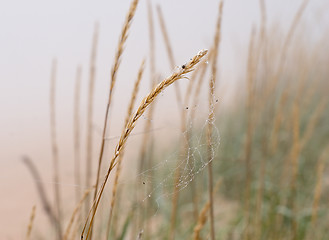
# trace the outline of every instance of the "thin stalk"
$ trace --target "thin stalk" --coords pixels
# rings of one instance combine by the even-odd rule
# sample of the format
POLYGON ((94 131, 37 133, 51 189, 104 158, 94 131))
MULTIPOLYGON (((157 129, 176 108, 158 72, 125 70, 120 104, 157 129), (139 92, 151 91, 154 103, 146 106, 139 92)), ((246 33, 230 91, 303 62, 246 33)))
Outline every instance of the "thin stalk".
POLYGON ((81 159, 80 148, 80 117, 80 113, 79 109, 80 105, 81 81, 81 66, 78 66, 76 74, 75 92, 74 97, 74 123, 73 121, 74 127, 74 173, 75 177, 76 193, 76 201, 78 202, 80 198, 81 194, 81 190, 80 186, 81 186, 80 164, 81 159))
POLYGON ((244 205, 244 218, 246 219, 246 223, 244 231, 244 238, 245 240, 249 239, 250 215, 250 195, 252 172, 251 162, 252 150, 253 137, 254 125, 253 117, 254 97, 254 88, 255 64, 255 60, 253 54, 254 46, 255 42, 255 32, 254 27, 252 30, 249 47, 249 51, 247 71, 247 114, 247 128, 245 146, 245 182, 244 205))
POLYGON ((61 239, 62 235, 62 230, 61 221, 62 217, 61 210, 61 199, 60 186, 58 183, 60 182, 59 171, 59 164, 58 149, 56 129, 56 70, 57 64, 56 59, 54 59, 52 65, 51 77, 50 96, 50 116, 51 138, 51 145, 52 151, 53 169, 54 188, 55 204, 55 209, 57 216, 58 222, 57 235, 58 239, 61 239))
MULTIPOLYGON (((152 143, 152 135, 150 132, 152 127, 152 123, 151 119, 153 118, 154 106, 151 106, 148 112, 147 117, 148 120, 145 125, 144 130, 145 133, 142 140, 142 144, 140 152, 138 174, 142 172, 147 168, 151 166, 151 158, 150 154, 152 154, 152 149, 153 145, 150 146, 149 156, 147 150, 150 140, 152 143)), ((148 31, 149 29, 149 43, 150 73, 150 89, 153 89, 156 85, 156 75, 155 52, 154 29, 153 20, 152 7, 151 2, 148 0, 147 3, 148 31)), ((142 209, 138 208, 139 212, 137 215, 137 229, 142 229, 143 221, 147 218, 149 208, 142 209)), ((148 223, 143 230, 144 237, 147 238, 149 230, 148 223)), ((153 184, 149 184, 145 191, 149 191, 153 184)), ((144 194, 141 191, 140 194, 144 194)), ((138 198, 142 198, 139 195, 138 198)))
MULTIPOLYGON (((85 181, 86 186, 91 186, 92 168, 93 164, 92 163, 93 141, 93 117, 94 107, 93 109, 94 101, 94 93, 95 83, 96 65, 97 49, 98 41, 98 34, 99 28, 98 23, 95 23, 92 44, 90 60, 89 73, 89 79, 88 98, 87 121, 86 156, 86 177, 85 181)), ((85 213, 87 216, 90 206, 90 198, 88 194, 85 204, 85 213)))
POLYGON ((223 7, 223 1, 220 1, 219 6, 219 12, 216 26, 216 30, 213 47, 214 51, 214 55, 212 63, 212 75, 209 84, 209 105, 208 126, 207 143, 208 167, 208 178, 209 198, 210 208, 209 206, 210 222, 210 239, 215 240, 215 224, 214 211, 213 176, 213 171, 212 166, 214 158, 214 153, 213 142, 214 144, 213 135, 213 125, 215 121, 215 92, 217 73, 217 59, 219 50, 219 46, 221 37, 221 26, 223 7))

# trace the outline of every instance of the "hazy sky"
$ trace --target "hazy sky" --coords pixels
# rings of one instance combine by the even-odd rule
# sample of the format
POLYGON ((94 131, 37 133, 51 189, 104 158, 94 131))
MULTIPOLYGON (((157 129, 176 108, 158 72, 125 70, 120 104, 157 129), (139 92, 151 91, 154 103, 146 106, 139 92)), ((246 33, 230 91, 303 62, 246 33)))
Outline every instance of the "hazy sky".
MULTIPOLYGON (((85 107, 88 67, 93 29, 96 21, 100 23, 100 32, 98 50, 95 107, 96 111, 95 123, 102 122, 109 83, 110 70, 122 24, 131 1, 126 0, 118 1, 95 1, 77 0, 71 1, 13 0, 11 1, 0 1, 0 179, 0 191, 2 195, 0 202, 0 225, 10 227, 0 229, 0 236, 23 236, 19 229, 24 232, 31 206, 35 203, 36 196, 22 204, 23 195, 31 192, 35 195, 33 183, 29 175, 19 160, 21 155, 28 154, 43 166, 50 166, 49 125, 49 85, 51 61, 55 56, 58 61, 58 78, 57 95, 59 138, 66 142, 71 142, 72 113, 75 72, 78 64, 83 66, 83 92, 82 107, 85 107), (8 220, 5 216, 16 209, 20 211, 20 215, 8 220), (29 184, 25 191, 17 191, 27 180, 29 184)), ((162 8, 177 64, 183 64, 201 49, 211 47, 218 10, 218 1, 212 0, 201 1, 191 0, 152 1, 153 6, 158 3, 162 8)), ((221 74, 228 79, 236 74, 236 67, 243 62, 251 26, 259 23, 259 9, 258 0, 226 0, 224 7, 221 54, 220 58, 221 74)), ((141 0, 129 34, 119 74, 115 95, 114 112, 119 112, 120 108, 125 108, 130 91, 141 60, 149 55, 148 27, 146 1, 141 0)), ((302 0, 266 0, 269 23, 279 22, 284 30, 288 28, 302 0)), ((309 26, 310 34, 316 35, 328 29, 328 12, 329 8, 327 0, 311 0, 303 19, 309 26)), ((153 15, 156 38, 156 68, 164 76, 171 72, 157 18, 156 11, 153 15)), ((149 86, 145 78, 140 96, 145 95, 149 86)), ((169 103, 167 108, 176 107, 174 103, 169 103)), ((167 96, 173 96, 170 89, 167 96)), ((52 176, 44 176, 49 180, 52 176)), ((120 122, 122 117, 115 121, 120 122)))

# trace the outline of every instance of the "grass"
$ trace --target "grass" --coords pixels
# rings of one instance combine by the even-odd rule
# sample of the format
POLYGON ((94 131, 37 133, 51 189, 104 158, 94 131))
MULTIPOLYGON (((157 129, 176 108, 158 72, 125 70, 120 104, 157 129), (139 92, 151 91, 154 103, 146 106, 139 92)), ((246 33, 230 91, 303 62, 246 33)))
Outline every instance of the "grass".
MULTIPOLYGON (((328 57, 322 54, 329 50, 308 41, 295 40, 308 0, 302 2, 287 33, 275 33, 268 24, 265 1, 260 0, 261 20, 260 27, 254 26, 251 33, 244 75, 234 90, 239 91, 226 99, 230 104, 219 101, 216 85, 222 87, 218 72, 221 65, 217 60, 220 53, 221 25, 224 8, 223 1, 219 1, 219 10, 213 44, 208 51, 202 50, 187 62, 177 66, 169 76, 156 84, 155 52, 154 47, 155 42, 152 6, 148 1, 148 10, 150 38, 150 60, 142 60, 131 96, 123 126, 123 130, 106 169, 101 162, 106 157, 106 134, 109 130, 109 114, 123 52, 139 1, 133 0, 123 25, 111 71, 111 79, 100 148, 95 185, 82 194, 76 191, 77 205, 69 216, 62 216, 63 209, 59 186, 55 185, 55 202, 50 202, 35 166, 29 158, 25 157, 24 161, 31 172, 36 183, 42 205, 59 239, 74 239, 79 236, 83 239, 218 239, 259 239, 292 240, 326 239, 329 229, 327 167, 329 143, 329 107, 327 93, 329 71, 321 65, 327 63, 328 57), (126 181, 125 176, 121 176, 124 160, 124 151, 139 119, 146 113, 152 119, 155 101, 166 88, 184 78, 190 78, 185 94, 176 84, 176 99, 181 117, 181 137, 174 142, 171 152, 173 157, 163 158, 153 151, 152 142, 162 140, 156 135, 150 137, 151 121, 147 122, 142 140, 140 155, 136 152, 134 171, 138 173, 133 182, 120 185, 120 177, 126 181), (147 61, 150 67, 150 91, 135 110, 133 111, 147 61), (198 106, 204 85, 209 96, 206 113, 202 114, 198 106), (113 176, 110 201, 100 205, 111 177, 113 176), (87 217, 82 214, 83 204, 88 211, 87 217), (106 173, 104 180, 99 176, 104 169, 106 173), (88 196, 94 194, 93 202, 88 196), (203 126, 196 119, 202 119, 203 126), (124 203, 130 207, 121 207, 124 203)), ((91 126, 98 29, 96 24, 91 57, 88 115, 87 157, 86 174, 80 176, 80 153, 79 112, 81 67, 77 71, 74 114, 75 118, 75 182, 79 185, 84 177, 88 186, 91 185, 91 161, 96 161, 91 154, 93 143, 91 126)), ((60 180, 58 152, 56 139, 55 90, 55 63, 52 72, 51 97, 51 122, 54 176, 56 182, 60 180)), ((175 63, 174 54, 160 6, 156 8, 170 64, 174 69, 175 63)), ((34 206, 28 228, 27 239, 33 237, 34 206)))

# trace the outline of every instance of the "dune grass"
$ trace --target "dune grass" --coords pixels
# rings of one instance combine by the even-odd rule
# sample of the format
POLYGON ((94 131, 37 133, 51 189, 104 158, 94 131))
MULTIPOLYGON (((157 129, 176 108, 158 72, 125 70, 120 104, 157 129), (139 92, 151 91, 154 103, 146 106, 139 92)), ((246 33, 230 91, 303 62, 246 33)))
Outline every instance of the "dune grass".
MULTIPOLYGON (((213 42, 210 51, 202 50, 183 65, 175 66, 175 52, 170 42, 161 7, 157 6, 160 28, 173 72, 156 85, 155 42, 152 4, 148 0, 148 10, 150 38, 150 59, 141 63, 132 93, 126 94, 131 96, 121 135, 114 149, 113 155, 107 156, 105 142, 110 120, 109 112, 124 48, 139 0, 133 0, 123 25, 111 71, 111 80, 98 159, 92 156, 91 151, 94 142, 91 133, 94 75, 98 27, 95 31, 90 67, 90 74, 87 141, 86 154, 88 158, 85 175, 80 174, 80 140, 79 125, 80 85, 81 69, 77 71, 74 114, 75 154, 75 182, 80 185, 84 178, 88 187, 92 181, 91 167, 92 161, 99 163, 94 185, 81 196, 81 191, 76 191, 77 205, 66 220, 62 215, 63 210, 59 186, 55 185, 55 202, 50 202, 37 170, 29 158, 23 158, 36 183, 42 205, 59 239, 95 239, 99 237, 106 239, 212 239, 245 239, 294 240, 327 239, 329 214, 327 200, 329 195, 327 177, 329 138, 329 99, 327 95, 329 71, 323 67, 329 58, 322 53, 328 50, 321 42, 309 46, 310 42, 296 38, 308 0, 302 2, 287 33, 272 30, 267 19, 265 0, 260 0, 260 26, 253 25, 244 69, 239 69, 243 74, 233 89, 234 93, 223 101, 219 100, 223 84, 219 76, 220 64, 217 59, 220 55, 221 25, 224 8, 223 1, 219 1, 219 8, 213 42), (190 78, 186 89, 175 88, 176 99, 181 115, 181 137, 172 143, 172 151, 177 153, 171 163, 151 151, 153 142, 162 140, 155 136, 150 139, 151 121, 145 123, 140 152, 136 151, 134 159, 123 159, 127 142, 140 119, 145 113, 152 120, 154 102, 165 89, 182 78, 190 78), (141 181, 141 187, 135 183, 125 183, 124 188, 120 183, 123 161, 137 162, 134 170, 138 176, 134 178, 137 183, 146 171, 150 172, 151 183, 141 181), (145 67, 149 67, 151 89, 137 108, 133 111, 145 67), (202 115, 199 104, 203 90, 209 97, 206 114, 202 115), (103 205, 99 205, 112 175, 111 199, 103 205), (102 169, 102 162, 106 157, 109 164, 106 169, 102 169), (100 175, 102 170, 106 170, 105 178, 101 180, 100 175), (89 197, 95 191, 91 209, 89 197), (123 202, 131 206, 125 209, 119 206, 123 202), (81 210, 84 204, 88 213, 84 215, 81 210), (102 211, 104 217, 95 213, 102 211), (99 224, 98 228, 93 228, 94 224, 99 224), (97 229, 105 229, 96 234, 97 229), (202 119, 203 126, 198 120, 202 119)), ((60 180, 55 114, 55 85, 55 63, 52 72, 50 107, 54 172, 55 183, 60 180)), ((26 239, 31 239, 32 228, 35 211, 33 207, 26 239)))

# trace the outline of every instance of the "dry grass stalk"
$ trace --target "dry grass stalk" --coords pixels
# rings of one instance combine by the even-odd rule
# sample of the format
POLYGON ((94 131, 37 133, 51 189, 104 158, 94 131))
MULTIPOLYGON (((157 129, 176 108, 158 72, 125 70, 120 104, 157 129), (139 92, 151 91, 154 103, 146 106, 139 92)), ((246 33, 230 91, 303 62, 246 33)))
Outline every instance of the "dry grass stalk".
MULTIPOLYGON (((80 165, 81 156, 80 151, 80 113, 79 109, 80 105, 81 81, 81 70, 82 72, 81 66, 78 66, 76 74, 75 92, 74 97, 74 123, 73 121, 74 127, 74 168, 75 182, 76 186, 81 186, 80 165)), ((76 187, 76 201, 78 202, 80 198, 81 194, 81 190, 80 187, 76 187)))
POLYGON ((69 222, 63 237, 63 240, 65 240, 69 239, 69 237, 74 221, 76 217, 80 212, 80 210, 83 204, 87 197, 90 193, 92 191, 93 187, 88 189, 84 192, 84 193, 82 197, 74 209, 69 222))
POLYGON ((57 62, 55 58, 52 63, 51 77, 50 92, 50 116, 51 138, 52 157, 53 165, 53 178, 55 183, 54 186, 55 206, 55 210, 57 215, 58 223, 58 229, 57 227, 58 234, 58 238, 61 239, 62 233, 61 221, 62 217, 61 212, 61 197, 59 185, 60 180, 59 173, 59 164, 58 149, 56 129, 56 74, 57 62))
POLYGON ((114 88, 116 82, 116 78, 117 74, 120 64, 121 57, 123 53, 124 47, 128 36, 128 32, 130 28, 133 18, 135 14, 138 2, 138 0, 133 0, 131 4, 122 29, 117 49, 113 66, 111 70, 111 80, 109 92, 108 100, 106 108, 104 124, 103 128, 101 144, 98 162, 98 166, 96 180, 96 184, 94 198, 94 203, 97 196, 98 187, 100 174, 101 164, 102 166, 102 160, 104 152, 105 142, 105 137, 106 133, 108 130, 108 126, 109 110, 111 105, 111 101, 114 88))
POLYGON ((325 165, 329 155, 329 144, 327 144, 321 154, 317 164, 317 168, 316 185, 314 191, 312 209, 311 221, 313 232, 315 229, 317 221, 318 213, 319 202, 321 197, 322 191, 322 181, 325 165))
MULTIPOLYGON (((87 123, 86 156, 86 177, 85 181, 86 186, 91 186, 92 168, 92 163, 93 141, 93 114, 94 92, 95 84, 96 62, 97 53, 98 37, 98 27, 99 29, 98 23, 95 23, 94 31, 91 50, 89 76, 88 100, 87 117, 87 123)), ((90 199, 88 194, 85 206, 85 213, 87 216, 90 206, 90 199)))
POLYGON ((298 226, 297 219, 297 207, 295 202, 296 198, 297 190, 297 182, 298 174, 299 160, 298 162, 300 151, 300 118, 299 107, 297 101, 295 101, 294 104, 293 109, 292 124, 293 128, 292 129, 293 139, 292 152, 291 161, 292 171, 291 176, 290 195, 291 193, 290 200, 290 204, 288 203, 291 207, 293 214, 294 218, 292 224, 292 232, 293 236, 292 240, 297 238, 297 230, 298 226))
POLYGON ((247 92, 248 90, 247 97, 247 129, 245 147, 245 183, 244 208, 244 216, 246 220, 246 225, 244 231, 244 239, 249 239, 250 235, 249 231, 250 215, 250 190, 252 174, 251 158, 252 154, 252 148, 254 125, 254 109, 253 111, 254 103, 254 82, 256 62, 255 57, 253 54, 255 45, 255 29, 253 29, 251 35, 249 47, 248 63, 247 70, 247 92))
POLYGON ((31 235, 33 224, 35 216, 36 208, 35 204, 32 208, 31 214, 30 216, 30 220, 29 222, 27 231, 26 236, 26 240, 29 240, 31 235))
MULTIPOLYGON (((170 64, 172 69, 176 68, 175 67, 175 64, 173 51, 170 42, 166 28, 165 23, 162 12, 161 8, 158 4, 157 6, 157 9, 160 25, 161 30, 165 43, 167 51, 170 64)), ((181 110, 182 106, 182 100, 180 86, 178 82, 176 85, 175 83, 175 88, 176 98, 178 105, 181 110)))
MULTIPOLYGON (((197 223, 195 227, 194 226, 193 235, 193 239, 195 240, 199 240, 201 239, 200 235, 201 231, 206 223, 207 219, 207 214, 209 213, 210 205, 210 199, 208 199, 208 200, 202 209, 199 215, 197 223)), ((222 181, 219 179, 216 184, 214 193, 216 193, 218 190, 222 181)))
MULTIPOLYGON (((152 126, 152 121, 154 109, 154 104, 149 110, 147 116, 148 121, 146 123, 144 127, 144 131, 145 133, 142 140, 142 145, 140 151, 139 163, 138 170, 138 174, 142 172, 153 164, 151 162, 151 157, 153 145, 151 143, 149 147, 149 142, 152 142, 152 134, 150 134, 152 126), (149 149, 149 156, 148 153, 147 149, 149 149)), ((150 90, 156 86, 156 76, 155 53, 154 29, 153 21, 152 6, 150 0, 148 0, 147 3, 148 25, 149 35, 149 51, 150 57, 149 55, 150 61, 150 90)), ((139 213, 137 215, 136 229, 140 229, 148 213, 149 208, 146 208, 146 210, 138 209, 139 213)), ((147 237, 149 231, 149 227, 150 226, 146 225, 144 231, 144 235, 147 237)), ((147 191, 152 188, 152 184, 149 184, 145 191, 147 191)), ((137 198, 141 198, 140 194, 143 192, 140 192, 137 198)))
POLYGON ((153 17, 152 10, 152 6, 150 0, 148 0, 147 3, 148 20, 149 32, 149 36, 150 54, 150 68, 151 84, 150 82, 151 90, 156 84, 156 67, 155 60, 156 62, 155 53, 155 47, 154 32, 153 17))
MULTIPOLYGON (((107 235, 106 239, 109 239, 110 230, 111 226, 111 222, 113 213, 114 206, 116 202, 117 189, 119 180, 119 178, 121 171, 121 165, 124 154, 123 150, 121 154, 119 157, 118 161, 118 165, 116 169, 116 175, 115 175, 113 187, 112 192, 112 197, 110 205, 110 210, 108 223, 107 228, 107 235)), ((138 75, 132 92, 132 95, 128 108, 124 125, 124 127, 126 126, 132 113, 138 92, 140 83, 143 75, 144 70, 145 60, 143 60, 139 69, 138 75)))
POLYGON ((208 183, 209 193, 210 209, 209 207, 210 215, 210 239, 215 240, 215 224, 214 214, 213 191, 213 175, 212 162, 214 158, 213 139, 212 129, 212 125, 215 120, 215 91, 217 72, 217 60, 221 35, 221 26, 223 7, 223 1, 220 1, 219 6, 219 12, 216 27, 216 31, 215 35, 213 49, 214 47, 214 55, 212 63, 212 74, 209 85, 209 105, 208 126, 207 143, 208 167, 208 183))
POLYGON ((121 152, 124 148, 128 138, 135 127, 137 121, 142 115, 150 105, 162 91, 169 86, 179 79, 186 78, 186 74, 194 70, 194 66, 207 54, 207 50, 202 50, 187 63, 185 67, 180 69, 158 84, 142 101, 135 114, 131 116, 125 128, 115 149, 115 151, 106 174, 102 185, 99 191, 97 199, 94 202, 90 213, 93 212, 93 214, 89 214, 84 227, 81 235, 81 239, 83 239, 88 223, 89 225, 86 234, 86 239, 88 239, 90 232, 91 225, 92 225, 94 220, 95 214, 102 196, 105 186, 108 180, 110 174, 118 162, 117 160, 121 152))
POLYGON ((55 227, 58 240, 62 238, 61 237, 59 227, 60 225, 57 217, 53 209, 47 196, 43 185, 42 184, 41 178, 39 173, 36 167, 33 163, 29 157, 25 156, 22 158, 24 165, 25 163, 28 169, 31 173, 35 183, 43 208, 47 215, 51 224, 55 227))
MULTIPOLYGON (((148 15, 149 28, 150 48, 150 89, 154 88, 156 84, 155 75, 155 54, 154 33, 153 20, 152 13, 152 9, 150 1, 147 1, 148 15)), ((142 141, 143 142, 140 155, 139 172, 143 171, 147 164, 146 161, 146 151, 148 143, 149 138, 149 134, 151 127, 151 121, 148 121, 145 126, 145 128, 144 132, 146 132, 142 141)), ((147 117, 148 119, 152 119, 153 113, 153 108, 152 106, 148 112, 148 116, 147 117)))

